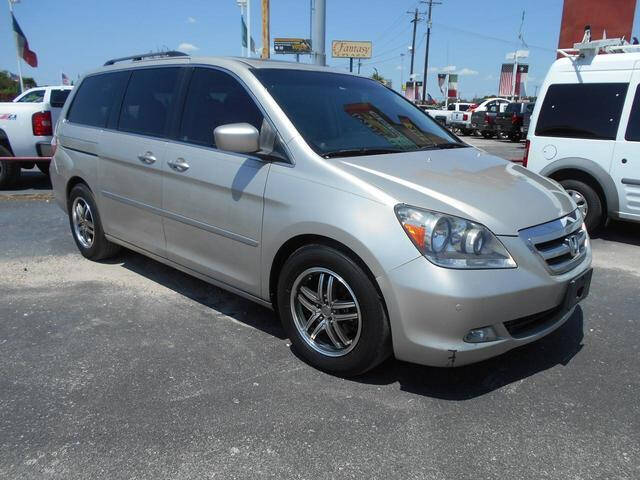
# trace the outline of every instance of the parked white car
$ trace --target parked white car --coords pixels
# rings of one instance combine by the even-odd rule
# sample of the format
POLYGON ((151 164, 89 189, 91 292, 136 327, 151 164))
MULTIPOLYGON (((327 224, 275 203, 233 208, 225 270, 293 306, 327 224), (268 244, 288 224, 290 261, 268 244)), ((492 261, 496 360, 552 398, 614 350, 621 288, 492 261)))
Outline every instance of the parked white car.
POLYGON ((444 125, 449 126, 453 115, 460 112, 466 112, 475 105, 471 103, 455 102, 457 103, 450 103, 446 109, 441 109, 425 110, 430 116, 444 125))
POLYGON ((471 125, 471 117, 473 112, 487 111, 491 106, 499 104, 504 108, 508 105, 509 101, 498 97, 486 99, 478 105, 472 104, 471 108, 465 111, 457 111, 452 113, 449 121, 451 127, 459 130, 462 135, 471 135, 474 131, 471 125))
POLYGON ((588 229, 597 229, 607 218, 640 221, 640 51, 634 46, 613 49, 604 54, 596 54, 584 44, 581 54, 559 59, 551 67, 541 88, 539 99, 532 114, 523 164, 533 171, 550 177, 561 183, 581 209, 588 229), (636 50, 619 53, 625 50, 636 50))
POLYGON ((10 160, 0 160, 0 187, 8 186, 16 182, 22 168, 29 169, 37 165, 42 172, 48 173, 51 154, 51 143, 53 128, 72 86, 50 86, 29 89, 17 97, 11 102, 0 102, 0 157, 16 157, 10 160))

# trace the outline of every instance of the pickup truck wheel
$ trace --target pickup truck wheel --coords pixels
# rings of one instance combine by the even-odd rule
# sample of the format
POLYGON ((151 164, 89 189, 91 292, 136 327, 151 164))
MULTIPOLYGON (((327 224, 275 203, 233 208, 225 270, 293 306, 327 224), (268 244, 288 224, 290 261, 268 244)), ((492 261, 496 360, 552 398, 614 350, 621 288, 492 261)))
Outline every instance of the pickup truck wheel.
POLYGON ((306 362, 319 369, 343 376, 354 376, 359 375, 375 367, 391 354, 391 336, 389 324, 381 298, 369 277, 353 259, 341 252, 323 245, 307 245, 294 252, 284 264, 278 280, 277 303, 281 320, 296 351, 306 362))
POLYGON ((512 133, 509 135, 509 139, 513 142, 519 142, 521 139, 521 134, 519 133, 512 133))
POLYGON ((82 184, 78 184, 71 190, 68 201, 69 214, 69 218, 72 234, 75 242, 80 252, 84 257, 95 261, 100 260, 114 256, 120 250, 119 246, 108 241, 105 236, 101 223, 99 212, 92 193, 86 185, 82 184))
MULTIPOLYGON (((0 161, 0 188, 9 187, 15 184, 19 180, 20 174, 21 169, 19 164, 15 162, 11 161, 0 161)), ((2 146, 0 146, 0 156, 5 157, 11 157, 13 156, 9 150, 2 146)))
POLYGON ((603 223, 604 218, 603 209, 603 203, 599 195, 590 185, 578 180, 566 179, 559 182, 575 202, 582 213, 587 230, 592 233, 598 229, 603 223))
POLYGON ((39 170, 44 174, 48 176, 49 176, 50 172, 50 162, 37 162, 36 165, 39 170))

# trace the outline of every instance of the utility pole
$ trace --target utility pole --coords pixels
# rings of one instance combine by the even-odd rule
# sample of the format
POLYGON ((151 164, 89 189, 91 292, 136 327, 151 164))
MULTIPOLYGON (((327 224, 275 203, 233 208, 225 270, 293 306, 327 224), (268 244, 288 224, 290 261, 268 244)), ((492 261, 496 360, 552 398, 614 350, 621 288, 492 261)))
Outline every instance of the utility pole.
POLYGON ((431 0, 420 2, 423 3, 427 3, 429 7, 428 11, 427 30, 427 34, 425 56, 425 63, 423 77, 423 85, 422 100, 426 102, 427 94, 427 84, 428 62, 430 43, 430 35, 432 23, 432 9, 433 5, 438 5, 442 2, 435 2, 431 0))
POLYGON ((270 9, 269 0, 262 0, 262 52, 261 59, 270 59, 270 9))
POLYGON ((358 61, 358 74, 360 74, 361 68, 361 60, 363 59, 359 58, 358 61))
MULTIPOLYGON (((415 50, 416 30, 418 21, 418 9, 416 8, 414 12, 414 17, 411 21, 413 24, 413 30, 412 41, 411 52, 410 75, 409 77, 411 81, 414 71, 414 58, 415 50)), ((412 13, 411 11, 406 13, 412 13)))
POLYGON ((312 47, 314 51, 314 64, 322 66, 326 66, 325 42, 326 14, 326 5, 325 0, 312 0, 312 23, 313 27, 312 36, 312 47))
POLYGON ((404 58, 405 54, 404 53, 400 53, 401 64, 400 67, 400 90, 404 95, 403 88, 403 76, 404 62, 404 58))

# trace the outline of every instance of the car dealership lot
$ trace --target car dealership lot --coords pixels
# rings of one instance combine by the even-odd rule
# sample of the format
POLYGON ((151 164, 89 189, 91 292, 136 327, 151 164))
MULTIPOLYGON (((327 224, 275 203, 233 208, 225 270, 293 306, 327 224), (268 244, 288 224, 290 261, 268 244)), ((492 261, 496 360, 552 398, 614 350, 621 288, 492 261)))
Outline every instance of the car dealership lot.
POLYGON ((78 255, 64 214, 51 202, 0 196, 0 425, 0 478, 467 478, 637 478, 640 474, 640 355, 637 329, 640 318, 640 226, 615 223, 593 241, 595 270, 590 295, 565 326, 543 340, 483 363, 451 370, 422 367, 390 360, 361 379, 347 380, 324 374, 302 363, 291 349, 274 313, 129 251, 102 265, 90 262, 78 255))

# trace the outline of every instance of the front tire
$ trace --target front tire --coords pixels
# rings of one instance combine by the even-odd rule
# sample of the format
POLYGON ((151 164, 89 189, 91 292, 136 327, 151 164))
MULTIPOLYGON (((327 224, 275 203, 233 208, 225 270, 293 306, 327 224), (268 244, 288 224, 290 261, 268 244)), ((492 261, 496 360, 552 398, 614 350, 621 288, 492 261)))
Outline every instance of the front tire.
POLYGON ((91 190, 84 184, 78 184, 71 190, 68 201, 68 212, 71 229, 74 240, 80 252, 85 258, 96 261, 111 257, 118 253, 121 248, 117 245, 112 243, 107 240, 104 234, 97 206, 91 190))
POLYGON ((344 376, 357 376, 371 369, 388 357, 391 352, 391 337, 389 324, 381 298, 372 282, 359 265, 347 255, 335 249, 321 245, 309 245, 299 249, 291 255, 282 268, 278 282, 277 301, 280 318, 297 353, 312 366, 328 372, 344 376))
POLYGON ((582 214, 588 231, 592 233, 596 231, 603 224, 604 216, 603 202, 597 192, 588 184, 578 180, 566 179, 559 182, 576 203, 582 214))

